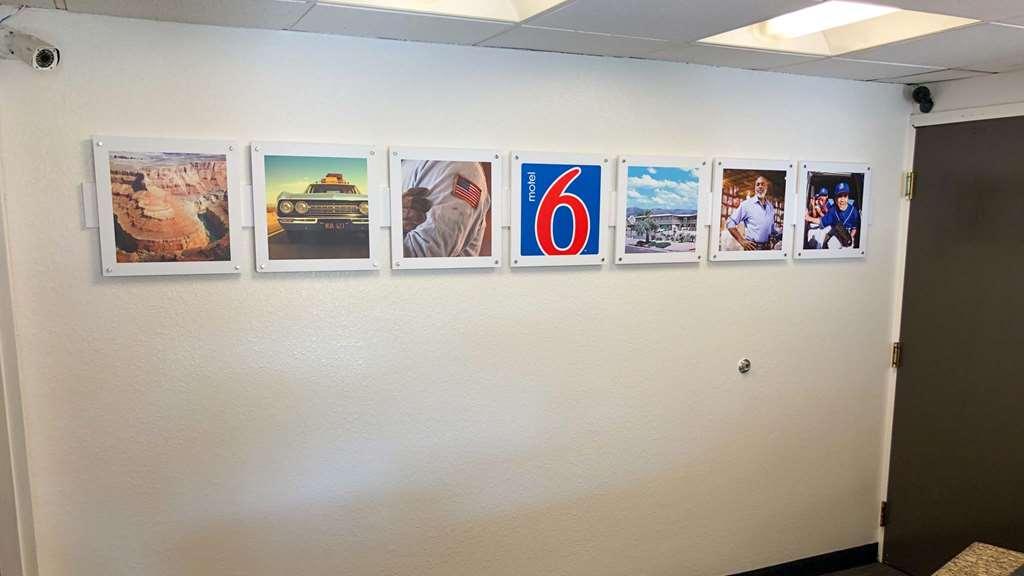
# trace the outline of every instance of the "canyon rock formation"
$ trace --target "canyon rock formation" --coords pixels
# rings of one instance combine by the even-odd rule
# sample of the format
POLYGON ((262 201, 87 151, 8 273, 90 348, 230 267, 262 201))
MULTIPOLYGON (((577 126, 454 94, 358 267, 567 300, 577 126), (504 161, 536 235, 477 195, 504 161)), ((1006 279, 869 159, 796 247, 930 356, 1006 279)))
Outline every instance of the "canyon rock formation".
POLYGON ((229 260, 230 255, 226 160, 224 156, 192 154, 111 152, 110 160, 117 261, 125 262, 229 260))

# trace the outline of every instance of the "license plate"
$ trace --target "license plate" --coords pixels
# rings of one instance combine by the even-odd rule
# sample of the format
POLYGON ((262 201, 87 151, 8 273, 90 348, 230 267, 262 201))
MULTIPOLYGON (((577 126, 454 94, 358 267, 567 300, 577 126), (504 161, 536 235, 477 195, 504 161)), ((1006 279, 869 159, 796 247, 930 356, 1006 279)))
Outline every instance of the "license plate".
POLYGON ((342 230, 347 224, 342 222, 340 223, 332 223, 328 222, 330 223, 325 223, 325 230, 342 230))

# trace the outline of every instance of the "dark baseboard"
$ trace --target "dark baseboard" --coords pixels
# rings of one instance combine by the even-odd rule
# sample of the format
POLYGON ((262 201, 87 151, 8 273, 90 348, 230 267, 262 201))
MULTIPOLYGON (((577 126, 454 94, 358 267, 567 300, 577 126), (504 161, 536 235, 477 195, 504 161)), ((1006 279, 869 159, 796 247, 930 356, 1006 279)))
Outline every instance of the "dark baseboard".
POLYGON ((777 565, 740 573, 732 576, 820 576, 834 572, 871 564, 878 562, 878 543, 873 543, 867 545, 846 549, 793 561, 777 565))

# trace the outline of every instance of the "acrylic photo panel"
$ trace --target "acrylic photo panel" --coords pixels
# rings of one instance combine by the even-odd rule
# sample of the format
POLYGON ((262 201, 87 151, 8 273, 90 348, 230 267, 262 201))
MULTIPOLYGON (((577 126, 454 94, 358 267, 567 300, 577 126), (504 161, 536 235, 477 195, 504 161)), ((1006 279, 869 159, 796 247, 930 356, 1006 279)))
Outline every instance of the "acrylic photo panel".
POLYGON ((606 214, 611 178, 607 157, 600 155, 565 154, 541 152, 515 152, 512 157, 511 214, 511 263, 512 267, 529 266, 600 265, 607 259, 604 246, 606 230, 609 224, 606 214))
POLYGON ((784 160, 717 159, 714 163, 714 177, 710 233, 711 261, 778 260, 789 258, 792 230, 790 220, 796 184, 793 163, 784 160))
POLYGON ((157 139, 97 136, 92 141, 97 189, 97 207, 100 229, 102 273, 110 276, 234 273, 240 270, 240 251, 234 241, 241 236, 240 169, 237 144, 229 141, 157 139))
POLYGON ((619 158, 617 183, 616 256, 614 261, 618 264, 698 262, 706 256, 706 224, 709 220, 707 199, 710 193, 710 163, 699 158, 631 156, 619 158))
POLYGON ((355 270, 373 270, 379 267, 376 251, 381 210, 379 198, 381 176, 380 155, 370 146, 307 143, 253 142, 252 147, 253 205, 257 271, 265 272, 355 270))
POLYGON ((871 167, 862 163, 806 162, 800 165, 800 179, 795 212, 794 258, 800 259, 861 258, 867 254, 867 227, 870 222, 871 167))
POLYGON ((504 158, 501 153, 491 150, 435 148, 401 148, 391 148, 389 155, 389 171, 392 267, 396 269, 487 268, 500 267, 501 251, 500 209, 502 205, 504 178, 504 158))

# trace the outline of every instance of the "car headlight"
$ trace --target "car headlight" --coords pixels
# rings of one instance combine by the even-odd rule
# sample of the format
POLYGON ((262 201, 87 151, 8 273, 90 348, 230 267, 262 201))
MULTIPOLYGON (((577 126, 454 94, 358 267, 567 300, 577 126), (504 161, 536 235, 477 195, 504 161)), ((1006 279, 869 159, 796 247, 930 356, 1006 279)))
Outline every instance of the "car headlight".
POLYGON ((367 215, 369 211, 369 206, 367 202, 363 202, 358 205, 358 206, 360 213, 364 215, 367 215))
POLYGON ((296 213, 300 214, 304 214, 308 213, 309 209, 309 204, 304 201, 297 201, 294 206, 296 213))
POLYGON ((285 214, 290 214, 294 210, 294 206, 292 202, 288 201, 283 201, 278 204, 278 209, 280 213, 285 214))

